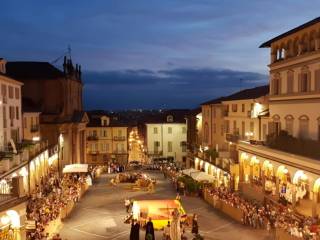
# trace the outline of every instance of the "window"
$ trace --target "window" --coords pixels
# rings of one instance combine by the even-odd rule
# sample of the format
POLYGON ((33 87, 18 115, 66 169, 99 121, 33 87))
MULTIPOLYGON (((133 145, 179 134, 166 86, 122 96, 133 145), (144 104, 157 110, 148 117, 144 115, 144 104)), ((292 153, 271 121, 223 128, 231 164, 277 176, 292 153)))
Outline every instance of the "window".
POLYGON ((16 106, 16 119, 19 120, 19 116, 20 116, 19 112, 19 108, 20 107, 16 106))
POLYGON ((294 75, 293 71, 288 71, 287 74, 287 93, 293 93, 293 89, 294 75))
POLYGON ((226 120, 225 123, 225 132, 228 133, 230 132, 230 125, 229 120, 226 120))
POLYGON ((97 136, 97 131, 95 130, 93 130, 92 136, 96 136, 95 137, 97 136))
POLYGON ((118 129, 118 137, 121 137, 122 135, 122 130, 120 129, 118 129))
POLYGON ((245 104, 242 104, 242 112, 245 112, 245 104))
POLYGON ((213 133, 216 134, 216 124, 214 122, 213 127, 213 133))
POLYGON ((221 130, 220 128, 221 132, 221 136, 225 135, 224 134, 224 127, 222 123, 221 126, 221 130))
POLYGON ((153 133, 156 134, 158 133, 158 128, 156 127, 153 128, 153 133))
POLYGON ((209 129, 207 121, 204 126, 204 142, 207 143, 208 143, 209 139, 209 129))
POLYGON ((293 134, 293 126, 294 120, 292 116, 290 115, 285 117, 286 123, 285 129, 288 133, 288 134, 292 136, 293 134))
POLYGON ((103 137, 107 137, 107 130, 103 130, 103 137))
POLYGON ((253 133, 254 133, 254 122, 251 121, 250 124, 250 132, 253 133))
POLYGON ((103 121, 103 126, 107 126, 108 124, 108 122, 105 118, 103 121))
POLYGON ((13 87, 11 86, 9 86, 9 98, 12 99, 13 97, 13 87))
POLYGON ((173 151, 172 148, 172 142, 170 141, 168 141, 168 152, 172 152, 173 151))
POLYGON ((19 88, 15 88, 15 98, 18 99, 20 98, 20 92, 19 88))
POLYGON ((168 115, 167 118, 167 122, 173 122, 173 116, 172 115, 168 115))
POLYGON ((299 118, 299 137, 303 139, 307 139, 309 136, 309 119, 308 117, 304 115, 299 118))
POLYGON ((187 131, 186 127, 182 127, 182 132, 184 135, 187 131))
POLYGON ((15 110, 14 106, 10 106, 9 109, 9 117, 12 121, 14 119, 15 115, 15 110))
POLYGON ((242 127, 241 132, 241 136, 244 140, 245 134, 245 123, 246 122, 242 121, 242 127))
POLYGON ((1 92, 3 99, 3 103, 7 103, 7 86, 3 84, 1 84, 1 92))
POLYGON ((262 129, 262 135, 263 139, 261 140, 266 140, 267 136, 267 125, 265 124, 263 124, 262 129))
POLYGON ((102 152, 106 152, 106 144, 102 143, 101 144, 101 150, 102 152))
POLYGON ((3 106, 3 127, 6 128, 7 126, 7 117, 6 106, 3 106))
POLYGON ((23 121, 24 128, 27 128, 27 118, 25 117, 24 116, 23 121))
POLYGON ((110 151, 109 144, 110 143, 107 143, 105 144, 106 152, 109 152, 110 151))
POLYGON ((237 104, 232 104, 232 112, 237 112, 237 104))
POLYGON ((182 152, 186 152, 187 150, 187 143, 184 141, 183 140, 180 144, 182 149, 182 152))
POLYGON ((233 134, 236 134, 237 132, 237 123, 235 119, 233 122, 233 134))
POLYGON ((157 153, 159 151, 160 143, 159 141, 154 141, 154 152, 157 153))
POLYGON ((315 90, 319 92, 320 90, 320 69, 319 69, 315 71, 315 90))
POLYGON ((300 92, 308 92, 309 90, 309 74, 308 72, 304 72, 300 74, 300 92))
POLYGON ((281 94, 281 82, 280 78, 277 78, 273 79, 273 93, 274 95, 278 95, 281 94))
POLYGON ((96 152, 98 149, 98 145, 96 143, 92 143, 91 146, 91 150, 92 152, 96 152))
POLYGON ((172 127, 168 127, 168 134, 172 134, 172 127))

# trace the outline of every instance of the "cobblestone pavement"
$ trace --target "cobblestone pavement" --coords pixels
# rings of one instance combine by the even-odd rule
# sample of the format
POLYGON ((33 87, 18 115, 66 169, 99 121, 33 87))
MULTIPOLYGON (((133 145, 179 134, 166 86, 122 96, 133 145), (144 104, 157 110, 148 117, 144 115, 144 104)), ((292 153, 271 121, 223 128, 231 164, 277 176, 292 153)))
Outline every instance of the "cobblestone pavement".
MULTIPOLYGON (((173 199, 176 195, 171 183, 164 179, 161 173, 151 172, 152 177, 157 179, 156 191, 152 194, 146 192, 129 190, 129 184, 121 184, 116 187, 110 186, 109 182, 110 176, 102 175, 81 200, 72 213, 63 223, 60 234, 64 240, 88 240, 109 239, 122 240, 129 239, 130 225, 122 222, 126 215, 124 205, 124 199, 127 197, 135 199, 173 199)), ((235 222, 221 213, 216 211, 202 200, 195 197, 183 197, 182 202, 183 206, 188 214, 195 213, 199 214, 199 225, 200 231, 204 238, 210 240, 249 240, 260 239, 265 240, 270 239, 265 230, 255 230, 235 222)), ((161 234, 160 230, 156 235, 156 239, 161 239, 161 234)), ((139 237, 144 240, 144 233, 142 230, 139 237)))

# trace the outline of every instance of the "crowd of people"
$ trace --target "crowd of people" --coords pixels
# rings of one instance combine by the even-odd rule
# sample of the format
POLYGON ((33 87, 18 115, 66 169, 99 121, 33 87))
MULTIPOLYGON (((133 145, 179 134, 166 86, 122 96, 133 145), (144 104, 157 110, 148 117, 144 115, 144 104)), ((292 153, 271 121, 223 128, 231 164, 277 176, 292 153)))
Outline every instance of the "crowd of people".
POLYGON ((279 228, 287 232, 291 235, 303 239, 318 239, 317 221, 318 220, 294 214, 290 208, 280 205, 272 204, 270 203, 262 205, 258 203, 253 201, 249 201, 245 199, 238 194, 229 190, 223 186, 218 188, 214 188, 206 189, 210 195, 213 199, 213 203, 214 205, 218 203, 218 201, 222 201, 231 206, 235 208, 241 209, 242 215, 242 224, 250 226, 254 228, 265 228, 270 231, 273 228, 279 228))
MULTIPOLYGON (((78 174, 67 174, 61 179, 55 169, 51 168, 48 173, 46 177, 41 177, 40 184, 36 186, 35 190, 27 204, 26 212, 27 220, 35 221, 35 229, 27 232, 27 239, 34 239, 32 240, 42 239, 40 240, 48 239, 49 235, 45 231, 45 227, 51 222, 59 218, 61 210, 71 201, 75 202, 79 201, 80 197, 81 187, 86 181, 86 177, 82 176, 78 174)), ((59 240, 59 237, 54 238, 59 240)))

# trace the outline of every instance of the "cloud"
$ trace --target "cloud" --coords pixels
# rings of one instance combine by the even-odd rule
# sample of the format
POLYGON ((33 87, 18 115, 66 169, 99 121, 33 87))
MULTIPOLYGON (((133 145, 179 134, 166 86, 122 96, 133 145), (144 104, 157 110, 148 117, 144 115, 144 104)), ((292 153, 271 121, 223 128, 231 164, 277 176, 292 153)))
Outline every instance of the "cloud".
POLYGON ((262 74, 253 72, 245 72, 226 69, 192 68, 177 68, 177 69, 153 71, 148 69, 95 72, 84 72, 85 94, 85 101, 87 109, 92 109, 97 107, 110 109, 131 108, 149 108, 172 107, 194 107, 203 101, 229 94, 242 88, 247 88, 266 84, 268 77, 262 74))

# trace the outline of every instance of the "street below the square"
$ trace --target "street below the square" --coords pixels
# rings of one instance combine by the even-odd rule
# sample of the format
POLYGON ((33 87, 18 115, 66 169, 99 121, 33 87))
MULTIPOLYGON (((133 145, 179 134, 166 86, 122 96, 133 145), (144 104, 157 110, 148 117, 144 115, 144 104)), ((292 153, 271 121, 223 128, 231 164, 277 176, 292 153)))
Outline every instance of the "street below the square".
MULTIPOLYGON (((175 190, 171 183, 165 179, 160 172, 146 172, 153 178, 157 179, 157 182, 154 193, 150 193, 143 191, 135 191, 129 190, 131 185, 122 183, 115 186, 110 186, 110 180, 113 175, 107 175, 105 174, 98 178, 94 185, 90 188, 86 194, 80 201, 71 214, 63 223, 60 234, 63 239, 74 240, 81 240, 90 239, 94 240, 103 239, 113 239, 122 240, 129 239, 130 225, 123 222, 126 215, 124 204, 124 199, 128 198, 136 200, 149 199, 174 199, 176 195, 175 190)), ((237 223, 214 209, 201 199, 197 197, 182 197, 182 204, 188 215, 196 212, 199 216, 199 226, 200 232, 204 239, 217 240, 231 240, 235 239, 240 240, 271 239, 265 230, 255 230, 237 223)), ((162 231, 156 231, 156 239, 162 239, 162 231)), ((145 233, 142 229, 140 232, 140 239, 144 239, 145 233)), ((189 238, 191 230, 187 228, 189 238)))

